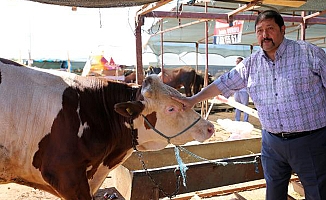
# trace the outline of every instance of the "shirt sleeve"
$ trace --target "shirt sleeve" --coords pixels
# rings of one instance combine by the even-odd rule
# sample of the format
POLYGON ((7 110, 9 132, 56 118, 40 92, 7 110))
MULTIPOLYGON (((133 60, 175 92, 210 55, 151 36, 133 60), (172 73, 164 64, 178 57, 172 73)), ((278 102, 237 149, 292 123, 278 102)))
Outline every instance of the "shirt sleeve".
POLYGON ((320 77, 321 77, 323 86, 326 88, 326 54, 324 50, 320 48, 316 48, 316 56, 315 60, 316 62, 314 66, 317 66, 319 70, 318 70, 320 77))
POLYGON ((222 93, 223 96, 227 98, 228 98, 232 95, 237 91, 245 87, 246 87, 245 81, 243 77, 245 76, 243 74, 245 67, 243 63, 239 63, 239 64, 228 72, 224 74, 214 81, 214 83, 222 93))

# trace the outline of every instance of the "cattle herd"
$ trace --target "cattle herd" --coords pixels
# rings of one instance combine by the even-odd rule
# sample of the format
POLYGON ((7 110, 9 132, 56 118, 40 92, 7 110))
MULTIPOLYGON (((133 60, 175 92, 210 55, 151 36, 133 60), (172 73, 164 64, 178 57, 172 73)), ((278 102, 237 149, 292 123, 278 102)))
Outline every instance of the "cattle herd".
POLYGON ((171 96, 182 96, 177 90, 163 83, 158 75, 151 75, 145 78, 141 86, 135 86, 130 84, 106 80, 98 77, 84 77, 71 73, 53 70, 48 70, 24 66, 6 59, 0 59, 0 183, 16 183, 40 189, 51 193, 63 199, 76 200, 90 200, 106 178, 109 172, 125 161, 135 149, 142 151, 162 150, 170 141, 172 144, 179 145, 195 140, 202 142, 212 136, 215 127, 208 121, 202 119, 198 113, 191 109, 185 111, 182 105, 171 98, 171 96), (157 133, 157 130, 161 131, 162 135, 157 133), (184 133, 178 134, 186 129, 184 133), (189 125, 193 125, 188 130, 189 125))

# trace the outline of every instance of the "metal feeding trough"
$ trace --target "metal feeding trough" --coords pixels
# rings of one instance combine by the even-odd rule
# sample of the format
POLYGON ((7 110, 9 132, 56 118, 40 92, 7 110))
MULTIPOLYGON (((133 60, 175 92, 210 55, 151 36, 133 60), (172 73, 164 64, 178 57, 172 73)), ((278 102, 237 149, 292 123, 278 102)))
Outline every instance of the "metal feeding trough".
POLYGON ((187 166, 186 177, 186 188, 183 184, 183 179, 177 163, 175 154, 174 147, 169 147, 160 151, 144 152, 139 155, 139 152, 134 152, 132 156, 121 166, 116 169, 109 174, 109 179, 111 186, 115 187, 125 199, 140 200, 158 199, 175 193, 180 194, 192 192, 217 187, 259 179, 263 179, 263 173, 259 158, 261 147, 261 138, 218 142, 182 146, 187 151, 180 151, 180 156, 183 162, 187 166), (225 165, 221 164, 226 162, 229 163, 225 165), (205 158, 206 160, 198 159, 205 158))

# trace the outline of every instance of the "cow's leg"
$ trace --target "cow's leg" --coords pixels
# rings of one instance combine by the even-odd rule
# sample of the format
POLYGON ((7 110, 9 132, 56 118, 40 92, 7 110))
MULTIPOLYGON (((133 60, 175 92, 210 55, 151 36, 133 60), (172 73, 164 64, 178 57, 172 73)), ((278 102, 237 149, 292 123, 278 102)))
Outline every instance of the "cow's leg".
POLYGON ((189 86, 184 86, 185 92, 187 97, 193 96, 192 95, 191 87, 189 86))
POLYGON ((181 77, 180 81, 183 86, 184 86, 185 92, 187 97, 189 97, 193 95, 192 90, 194 84, 196 72, 193 70, 189 71, 191 72, 184 73, 183 77, 181 77))
POLYGON ((61 168, 57 168, 48 170, 44 170, 44 172, 42 172, 44 178, 64 199, 75 200, 91 200, 92 198, 86 175, 85 169, 79 168, 63 169, 60 167, 61 168))

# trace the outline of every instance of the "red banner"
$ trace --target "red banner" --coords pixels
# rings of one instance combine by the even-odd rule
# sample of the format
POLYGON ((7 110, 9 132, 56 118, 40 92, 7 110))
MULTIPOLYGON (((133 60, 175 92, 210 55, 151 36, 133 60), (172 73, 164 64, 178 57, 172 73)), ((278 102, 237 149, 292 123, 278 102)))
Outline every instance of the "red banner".
POLYGON ((214 44, 234 44, 239 43, 241 42, 241 38, 244 21, 237 20, 233 21, 233 26, 231 26, 230 28, 229 23, 223 22, 216 20, 216 23, 214 31, 214 44))

